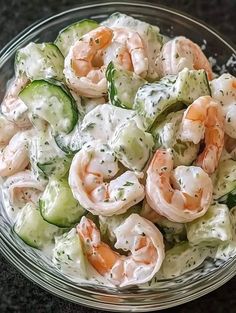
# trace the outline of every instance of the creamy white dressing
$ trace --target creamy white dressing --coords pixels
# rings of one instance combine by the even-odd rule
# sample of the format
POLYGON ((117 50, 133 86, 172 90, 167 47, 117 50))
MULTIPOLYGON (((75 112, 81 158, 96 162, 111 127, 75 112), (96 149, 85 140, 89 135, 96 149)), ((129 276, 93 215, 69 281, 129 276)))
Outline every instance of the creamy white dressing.
POLYGON ((80 132, 82 139, 82 144, 87 143, 94 140, 100 140, 105 143, 109 143, 115 131, 120 125, 124 125, 130 121, 130 120, 134 120, 137 124, 140 129, 144 129, 143 125, 142 120, 133 110, 128 110, 116 107, 109 104, 103 104, 95 106, 95 108, 86 114, 81 124, 80 128, 80 132))
POLYGON ((203 243, 214 244, 220 243, 227 242, 232 240, 232 236, 230 216, 228 207, 226 205, 217 203, 210 206, 206 214, 202 217, 186 225, 187 233, 187 238, 191 244, 196 245, 203 243))
POLYGON ((213 192, 213 196, 215 200, 219 199, 223 196, 228 194, 230 192, 236 188, 236 161, 235 161, 231 159, 224 159, 226 160, 222 160, 219 164, 219 166, 214 175, 213 180, 214 185, 213 192))
POLYGON ((31 80, 44 79, 54 78, 62 80, 63 76, 62 69, 63 71, 63 58, 56 46, 52 44, 48 43, 44 43, 40 44, 31 42, 25 47, 19 50, 16 59, 16 71, 19 76, 23 73, 31 80))
POLYGON ((147 53, 148 59, 148 71, 147 75, 149 79, 153 80, 157 79, 159 75, 157 66, 155 62, 160 52, 162 45, 162 37, 159 27, 151 25, 145 22, 137 20, 130 16, 120 13, 115 13, 109 18, 101 23, 103 25, 112 28, 123 28, 137 32, 141 37, 143 41, 144 47, 147 53))
POLYGON ((221 105, 224 113, 225 121, 225 130, 226 134, 233 138, 236 138, 236 86, 236 78, 233 76, 229 74, 224 74, 217 78, 213 80, 212 80, 210 84, 212 93, 212 97, 221 105))
POLYGON ((24 75, 20 75, 22 76, 17 76, 8 81, 7 86, 7 90, 5 96, 1 105, 1 110, 5 117, 9 120, 15 123, 18 127, 23 128, 27 128, 31 126, 31 122, 29 121, 28 114, 28 108, 25 104, 18 96, 20 92, 27 84, 28 82, 28 78, 24 75))
MULTIPOLYGON (((62 175, 67 155, 57 146, 61 144, 74 151, 79 150, 84 144, 93 146, 95 141, 99 140, 101 149, 107 144, 112 153, 104 157, 105 150, 97 153, 97 160, 91 161, 88 167, 89 171, 102 173, 104 181, 114 177, 109 186, 110 202, 124 201, 125 205, 118 213, 122 213, 144 197, 144 188, 139 180, 143 174, 139 175, 135 172, 143 170, 151 154, 153 143, 152 136, 145 131, 159 115, 179 101, 189 103, 203 94, 210 94, 204 72, 189 71, 193 62, 192 57, 179 59, 174 68, 168 69, 176 74, 181 70, 178 76, 169 76, 166 80, 140 88, 136 100, 136 108, 144 118, 139 116, 134 110, 128 110, 105 103, 103 96, 107 89, 105 76, 97 85, 93 83, 86 77, 78 78, 71 67, 73 46, 65 60, 64 71, 68 86, 80 93, 71 92, 80 113, 79 121, 71 133, 63 137, 63 143, 56 143, 48 126, 39 116, 31 115, 31 120, 41 131, 40 135, 33 130, 27 132, 25 138, 31 159, 29 175, 23 178, 14 175, 4 180, 0 178, 2 200, 5 213, 12 227, 16 222, 24 226, 24 206, 29 198, 32 205, 37 203, 47 183, 47 179, 38 172, 38 164, 56 163, 58 176, 62 175), (134 148, 130 147, 133 153, 113 154, 113 150, 126 144, 121 133, 127 128, 130 134, 138 136, 141 143, 134 148), (116 156, 122 164, 132 170, 117 176, 119 166, 116 156), (18 196, 13 196, 14 189, 22 189, 18 196), (79 94, 93 98, 81 98, 79 94)), ((112 216, 100 218, 100 225, 116 249, 133 250, 136 243, 134 234, 150 236, 157 251, 157 258, 154 263, 145 266, 138 264, 131 258, 127 258, 124 268, 127 272, 120 286, 142 284, 149 280, 148 286, 152 286, 152 281, 176 277, 196 268, 208 257, 226 261, 236 255, 236 211, 234 207, 229 214, 227 206, 211 207, 203 217, 201 212, 196 213, 197 220, 187 224, 179 223, 192 220, 192 212, 181 211, 170 221, 164 217, 156 223, 164 229, 166 240, 171 242, 182 241, 166 252, 165 260, 162 237, 155 225, 136 214, 115 217, 113 211, 107 214, 108 202, 103 208, 99 207, 99 213, 112 216), (186 239, 185 227, 190 244, 181 240, 186 239), (213 248, 201 243, 215 243, 213 248)), ((40 215, 32 211, 33 219, 29 226, 29 233, 34 234, 39 224, 43 225, 39 232, 39 241, 46 239, 38 254, 42 261, 50 265, 54 264, 68 279, 80 284, 103 285, 107 287, 115 287, 110 275, 101 276, 86 259, 76 230, 73 228, 61 237, 62 232, 66 231, 45 222, 40 215), (54 235, 55 243, 50 241, 54 235)), ((16 69, 18 77, 10 85, 2 106, 2 111, 8 119, 15 122, 20 127, 31 127, 28 117, 28 107, 17 95, 28 82, 28 77, 32 80, 54 78, 63 80, 63 59, 55 46, 48 44, 31 44, 20 50, 21 56, 16 69)), ((148 58, 148 79, 158 79, 159 69, 156 60, 160 52, 162 40, 158 27, 150 25, 123 14, 113 16, 102 24, 111 27, 122 27, 137 31, 142 38, 148 58)), ((226 124, 226 133, 236 139, 236 107, 235 78, 229 74, 225 74, 211 82, 212 97, 223 107, 226 124)), ((199 145, 179 146, 179 126, 182 116, 182 111, 167 117, 166 122, 158 134, 162 147, 176 149, 179 158, 174 154, 175 165, 191 164, 198 152, 199 145)), ((207 176, 202 175, 200 168, 180 166, 172 172, 172 183, 174 187, 192 195, 204 185, 206 190, 212 188, 207 176)), ((235 165, 226 152, 221 159, 218 171, 211 177, 214 182, 214 198, 218 198, 235 189, 235 165)), ((50 91, 44 95, 39 94, 33 103, 44 111, 46 121, 48 116, 47 106, 54 106, 59 112, 63 112, 63 101, 56 96, 51 96, 50 91)), ((0 145, 2 150, 18 130, 11 124, 7 125, 4 118, 0 115, 0 145)), ((126 47, 122 44, 115 42, 104 51, 104 65, 116 59, 116 55, 126 47)), ((183 134, 184 139, 198 143, 203 137, 203 129, 201 133, 196 123, 196 136, 189 136, 188 131, 183 134)), ((68 118, 60 118, 56 123, 63 129, 67 129, 71 126, 68 118)), ((130 100, 130 92, 124 84, 120 89, 126 102, 130 100)), ((169 44, 169 52, 172 59, 176 58, 177 50, 169 44)), ((72 180, 71 186, 76 198, 76 179, 72 180)), ((97 189, 93 196, 103 199, 101 191, 97 189)), ((181 199, 176 197, 177 205, 182 206, 181 199)), ((116 264, 114 275, 120 267, 116 264)), ((209 197, 202 201, 209 203, 209 197)))
MULTIPOLYGON (((199 144, 195 144, 190 141, 182 141, 181 136, 183 133, 181 127, 181 123, 183 116, 184 111, 182 110, 177 112, 173 112, 168 115, 163 122, 159 123, 157 126, 153 128, 152 133, 154 137, 157 148, 171 148, 173 153, 174 159, 174 166, 185 165, 190 165, 197 157, 198 152, 199 148, 199 144)), ((193 137, 191 137, 191 138, 193 142, 193 137)))

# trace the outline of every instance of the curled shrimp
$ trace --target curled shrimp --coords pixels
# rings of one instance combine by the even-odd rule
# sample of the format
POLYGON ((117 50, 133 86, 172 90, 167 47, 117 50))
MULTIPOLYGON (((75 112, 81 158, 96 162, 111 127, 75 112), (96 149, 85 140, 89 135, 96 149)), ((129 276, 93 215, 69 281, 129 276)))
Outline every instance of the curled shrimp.
POLYGON ((212 174, 215 170, 217 166, 223 149, 224 143, 224 119, 223 114, 221 108, 218 103, 213 100, 210 96, 202 96, 197 99, 189 106, 185 112, 182 120, 180 136, 183 141, 191 141, 195 144, 199 143, 201 139, 205 138, 205 147, 202 153, 198 157, 196 161, 197 165, 202 167, 208 174, 212 174))
POLYGON ((85 253, 90 264, 95 268, 98 273, 106 278, 115 285, 122 287, 144 283, 150 280, 159 270, 164 258, 164 247, 162 234, 160 232, 151 222, 141 217, 137 214, 131 214, 123 223, 114 230, 114 233, 117 239, 115 246, 116 249, 122 249, 129 252, 128 256, 122 255, 114 251, 108 245, 101 241, 100 233, 96 226, 92 221, 85 217, 83 217, 77 227, 77 231, 84 245, 85 253))
POLYGON ((124 64, 124 68, 130 70, 133 68, 133 70, 136 74, 141 76, 146 77, 148 69, 148 60, 147 56, 142 39, 138 33, 134 31, 123 28, 113 28, 113 41, 117 42, 124 45, 126 49, 124 49, 119 55, 118 53, 118 58, 120 65, 124 64))
POLYGON ((193 166, 179 166, 173 170, 173 158, 172 153, 168 150, 157 150, 151 162, 147 171, 146 192, 147 202, 156 212, 174 222, 184 223, 189 222, 205 214, 211 202, 213 189, 212 182, 208 174, 199 167, 193 166))
POLYGON ((27 145, 27 131, 25 132, 21 131, 21 132, 16 133, 11 139, 9 143, 0 153, 0 176, 4 177, 12 175, 25 169, 29 163, 29 159, 27 145))
POLYGON ((106 84, 105 72, 105 68, 103 68, 102 51, 111 43, 113 34, 112 30, 106 27, 101 26, 93 30, 86 34, 78 41, 71 48, 68 55, 65 60, 65 67, 64 72, 67 82, 68 86, 72 89, 80 93, 81 95, 94 98, 95 97, 99 97, 105 94, 107 89, 106 84))
POLYGON ((9 216, 15 218, 17 213, 18 213, 20 208, 22 208, 25 204, 30 202, 36 204, 38 201, 40 196, 45 188, 45 183, 41 182, 36 179, 31 171, 27 170, 20 172, 9 177, 5 181, 3 185, 3 195, 5 202, 6 206, 9 216))
POLYGON ((27 114, 28 109, 26 105, 24 103, 18 96, 21 90, 26 86, 28 82, 28 78, 25 76, 18 76, 11 82, 8 88, 5 96, 1 105, 2 111, 2 112, 7 119, 15 123, 18 127, 23 128, 28 128, 32 126, 32 125, 28 117, 28 112, 27 114))
POLYGON ((186 68, 191 69, 195 69, 197 70, 204 69, 206 72, 210 81, 213 77, 213 74, 210 63, 204 54, 199 46, 190 40, 183 36, 179 36, 165 43, 162 49, 160 56, 157 60, 157 67, 159 65, 163 76, 170 74, 177 74, 186 67, 186 68))
POLYGON ((65 60, 65 68, 64 73, 70 88, 80 93, 81 95, 94 98, 102 96, 107 93, 107 88, 105 74, 106 67, 111 60, 119 64, 123 68, 127 70, 133 71, 137 74, 144 77, 147 75, 148 67, 148 60, 146 51, 142 39, 138 33, 131 30, 120 28, 112 29, 102 26, 93 30, 85 35, 71 48, 69 53, 65 60))
POLYGON ((12 137, 19 131, 19 129, 16 124, 8 120, 2 115, 0 115, 0 147, 6 146, 9 142, 12 137))
POLYGON ((90 144, 84 145, 82 149, 75 155, 70 168, 69 177, 69 183, 75 198, 79 201, 82 206, 93 214, 98 215, 110 216, 114 214, 120 214, 126 212, 129 208, 143 199, 145 195, 144 188, 140 183, 135 173, 131 171, 126 171, 118 177, 118 162, 113 152, 106 146, 99 141, 95 141, 90 144), (112 180, 111 179, 115 176, 117 177, 112 180))

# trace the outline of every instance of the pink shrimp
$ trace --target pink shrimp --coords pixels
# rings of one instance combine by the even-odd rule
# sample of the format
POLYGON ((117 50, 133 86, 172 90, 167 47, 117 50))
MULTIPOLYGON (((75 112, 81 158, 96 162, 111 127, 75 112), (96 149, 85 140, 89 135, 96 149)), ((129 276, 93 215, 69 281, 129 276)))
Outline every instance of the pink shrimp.
POLYGON ((119 169, 117 160, 113 152, 109 148, 108 146, 99 141, 93 141, 92 145, 89 143, 83 146, 81 150, 75 155, 70 168, 69 177, 69 183, 75 198, 80 202, 83 207, 95 215, 99 215, 110 216, 114 214, 120 214, 126 212, 133 204, 142 201, 145 195, 144 189, 135 173, 131 171, 127 171, 118 176, 117 174, 119 169), (127 180, 129 183, 127 186, 127 180))
POLYGON ((12 138, 7 146, 0 153, 0 176, 4 177, 12 175, 25 169, 29 163, 29 159, 27 146, 27 142, 26 138, 27 138, 26 132, 17 132, 12 138))
POLYGON ((134 72, 138 75, 144 77, 147 75, 148 67, 148 60, 147 56, 142 39, 138 33, 134 31, 123 28, 114 28, 113 31, 114 36, 113 39, 116 42, 123 44, 126 48, 118 56, 120 64, 124 66, 124 68, 129 69, 133 68, 134 72))
POLYGON ((217 166, 223 149, 224 143, 224 117, 221 108, 218 103, 213 100, 210 96, 202 96, 193 102, 187 109, 184 114, 181 127, 181 139, 187 141, 191 141, 195 143, 195 144, 199 143, 201 139, 205 138, 205 147, 202 153, 197 158, 196 164, 202 167, 208 174, 212 174, 215 170, 217 166))
POLYGON ((78 76, 82 77, 83 76, 87 76, 91 71, 95 69, 93 65, 93 61, 97 53, 101 53, 101 50, 106 48, 112 40, 113 33, 109 28, 101 26, 91 31, 87 34, 82 37, 73 48, 73 52, 72 67, 78 76))
POLYGON ((147 203, 159 214, 174 222, 178 222, 182 223, 191 221, 205 214, 211 202, 212 196, 212 183, 210 177, 200 167, 190 166, 179 166, 173 170, 173 158, 172 153, 168 150, 157 150, 151 162, 147 171, 146 190, 147 203))
POLYGON ((122 255, 115 251, 108 245, 101 241, 100 233, 96 226, 92 221, 85 217, 83 217, 77 227, 77 231, 83 244, 88 261, 96 270, 101 275, 105 277, 115 285, 122 287, 125 286, 144 283, 151 279, 159 269, 164 258, 164 251, 163 238, 159 230, 152 223, 136 214, 131 214, 123 223, 114 230, 117 241, 114 248, 130 251, 128 256, 122 255))
POLYGON ((190 40, 183 36, 179 36, 165 43, 162 49, 161 54, 157 61, 159 63, 161 70, 163 76, 170 74, 177 74, 186 67, 190 69, 194 69, 199 70, 203 68, 206 72, 210 81, 213 77, 213 74, 210 63, 204 54, 199 46, 190 40))
POLYGON ((148 60, 142 39, 137 32, 121 28, 116 28, 112 29, 102 26, 101 26, 84 35, 83 37, 72 46, 65 60, 65 67, 64 72, 68 86, 80 94, 92 98, 103 96, 107 91, 107 84, 105 76, 106 67, 110 61, 116 62, 124 69, 132 71, 141 76, 146 76, 148 69, 148 60))
POLYGON ((28 78, 24 76, 19 76, 21 77, 16 77, 11 83, 7 90, 1 106, 2 110, 2 112, 7 119, 15 123, 18 127, 23 128, 28 128, 32 126, 28 116, 28 109, 26 105, 24 103, 18 96, 21 90, 26 86, 28 82, 28 78))

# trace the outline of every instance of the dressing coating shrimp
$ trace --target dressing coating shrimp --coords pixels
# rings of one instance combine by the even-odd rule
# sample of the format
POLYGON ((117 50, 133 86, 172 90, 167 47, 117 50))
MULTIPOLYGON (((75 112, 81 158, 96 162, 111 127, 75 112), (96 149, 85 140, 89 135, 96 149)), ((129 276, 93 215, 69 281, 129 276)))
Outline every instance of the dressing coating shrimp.
POLYGON ((106 67, 111 60, 117 63, 123 68, 127 70, 133 71, 137 74, 144 77, 147 75, 148 67, 148 57, 141 37, 137 32, 123 28, 116 28, 112 29, 102 26, 93 30, 85 35, 71 48, 69 53, 65 60, 65 67, 64 71, 69 87, 83 95, 89 97, 100 97, 107 93, 107 88, 105 74, 106 67))
POLYGON ((104 49, 111 42, 112 38, 112 30, 106 27, 98 27, 82 37, 73 48, 73 52, 72 67, 78 76, 87 76, 91 71, 95 69, 93 65, 93 60, 95 59, 95 63, 100 63, 99 61, 94 58, 98 57, 99 59, 98 53, 100 54, 102 49, 104 49))
POLYGON ((113 28, 113 41, 117 42, 121 44, 125 45, 126 49, 123 50, 118 56, 120 65, 124 64, 124 68, 130 70, 132 65, 134 73, 143 77, 146 77, 148 69, 148 60, 147 56, 142 39, 138 33, 134 31, 123 28, 113 28), (130 60, 132 63, 131 65, 130 60))
POLYGON ((118 172, 118 162, 114 154, 107 145, 102 144, 100 141, 94 141, 90 144, 84 145, 82 149, 75 155, 70 168, 69 177, 69 183, 74 196, 85 209, 96 215, 110 216, 114 214, 120 214, 126 212, 129 208, 143 199, 145 195, 144 188, 140 183, 135 173, 131 171, 127 171, 119 176, 111 180, 118 172))
POLYGON ((205 214, 211 202, 213 189, 212 182, 208 174, 199 167, 191 166, 179 166, 173 170, 173 157, 170 150, 157 150, 151 162, 147 171, 146 192, 147 202, 156 212, 174 222, 184 223, 189 222, 205 214))
POLYGON ((177 74, 186 67, 186 68, 191 69, 195 69, 197 70, 204 69, 206 72, 210 81, 213 77, 213 74, 210 63, 204 54, 199 46, 190 40, 183 36, 179 36, 165 43, 162 49, 160 56, 157 60, 157 66, 159 65, 161 72, 163 76, 170 74, 177 74))
POLYGON ((111 43, 103 52, 102 57, 104 65, 107 66, 111 61, 117 64, 122 68, 129 71, 133 71, 134 70, 132 62, 130 53, 125 45, 116 41, 114 41, 114 36, 113 39, 111 43))
POLYGON ((7 178, 3 185, 3 196, 7 204, 6 208, 10 217, 14 219, 21 208, 27 203, 32 203, 36 204, 38 201, 40 196, 45 188, 45 182, 41 182, 36 179, 31 171, 26 170, 21 172, 20 172, 11 176, 7 178))
POLYGON ((161 266, 164 256, 164 247, 162 234, 160 232, 151 222, 143 218, 137 214, 131 214, 123 223, 114 230, 114 233, 117 239, 115 246, 116 249, 122 249, 130 252, 128 256, 122 255, 114 251, 108 245, 101 241, 100 233, 96 226, 92 221, 85 217, 83 217, 77 227, 77 231, 83 243, 86 255, 89 262, 96 270, 98 273, 106 278, 114 284, 120 287, 144 283, 148 281, 157 273, 161 266))
POLYGON ((10 139, 19 131, 19 129, 16 125, 16 124, 8 120, 2 115, 0 115, 0 147, 5 146, 9 143, 10 139))
POLYGON ((19 94, 22 89, 26 86, 28 82, 28 78, 27 77, 22 75, 23 76, 16 77, 10 84, 8 88, 5 96, 1 105, 2 112, 7 119, 15 123, 18 127, 23 128, 28 128, 32 126, 27 113, 28 109, 24 102, 18 97, 19 94))
POLYGON ((93 30, 86 34, 78 41, 71 48, 68 55, 65 60, 65 66, 64 73, 69 87, 78 92, 83 96, 92 97, 99 97, 106 93, 106 81, 103 64, 102 55, 102 51, 111 43, 113 34, 112 30, 106 27, 101 26, 93 30))
POLYGON ((210 96, 202 96, 197 99, 189 106, 185 112, 182 120, 180 136, 183 141, 191 141, 195 144, 199 143, 201 139, 205 138, 205 147, 202 153, 198 157, 196 161, 197 165, 202 167, 208 174, 212 174, 215 170, 218 165, 219 160, 223 149, 224 143, 224 119, 222 110, 218 103, 213 100, 210 96))
POLYGON ((9 143, 0 153, 0 176, 4 177, 12 175, 25 169, 29 163, 29 159, 27 145, 27 131, 23 132, 23 131, 16 133, 12 138, 9 143))

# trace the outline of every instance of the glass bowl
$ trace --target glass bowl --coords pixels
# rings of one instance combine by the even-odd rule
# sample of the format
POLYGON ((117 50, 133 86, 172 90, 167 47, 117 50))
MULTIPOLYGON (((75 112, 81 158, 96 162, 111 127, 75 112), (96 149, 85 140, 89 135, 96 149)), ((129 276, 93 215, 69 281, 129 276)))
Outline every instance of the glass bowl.
MULTIPOLYGON (((129 311, 138 312, 160 310, 188 302, 214 290, 222 285, 234 276, 236 271, 236 258, 223 262, 213 262, 207 259, 202 266, 186 274, 174 279, 158 282, 155 287, 143 289, 135 288, 120 290, 116 290, 89 285, 83 286, 73 282, 64 276, 51 264, 50 260, 38 251, 27 246, 12 232, 10 223, 4 212, 0 201, 0 247, 3 255, 27 277, 48 291, 67 300, 87 306, 105 310, 125 312, 129 311)), ((182 14, 164 7, 146 4, 117 2, 94 4, 78 7, 61 13, 37 23, 28 28, 11 41, 0 53, 0 100, 2 100, 6 87, 6 83, 14 75, 14 57, 16 50, 32 41, 39 42, 54 40, 59 30, 69 24, 81 19, 90 18, 101 21, 117 10, 160 27, 162 33, 168 36, 185 35, 200 45, 205 44, 205 53, 213 59, 217 57, 217 63, 213 68, 218 72, 226 70, 234 75, 236 70, 231 61, 235 59, 236 52, 232 45, 215 32, 200 22, 182 14)))

